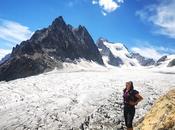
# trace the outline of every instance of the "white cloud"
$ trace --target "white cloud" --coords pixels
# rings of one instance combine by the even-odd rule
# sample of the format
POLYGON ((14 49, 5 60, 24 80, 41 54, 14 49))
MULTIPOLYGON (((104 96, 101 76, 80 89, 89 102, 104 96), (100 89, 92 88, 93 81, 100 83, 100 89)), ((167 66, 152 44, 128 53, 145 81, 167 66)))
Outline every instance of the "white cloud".
POLYGON ((92 0, 92 4, 95 5, 93 4, 98 4, 102 9, 102 11, 101 11, 104 16, 106 16, 108 12, 109 13, 110 13, 114 11, 120 7, 120 4, 124 3, 124 0, 92 0))
POLYGON ((115 10, 119 7, 118 3, 112 0, 99 0, 99 4, 105 11, 109 13, 115 10))
POLYGON ((94 0, 92 0, 92 4, 98 4, 98 1, 94 0))
POLYGON ((11 51, 12 50, 1 49, 0 47, 0 60, 6 55, 10 53, 11 51))
POLYGON ((14 43, 16 44, 21 42, 22 41, 27 39, 31 37, 32 33, 29 29, 28 27, 24 26, 19 23, 12 21, 1 19, 0 20, 0 39, 1 39, 7 42, 14 44, 14 43))
POLYGON ((168 36, 172 38, 175 38, 175 0, 167 0, 166 2, 164 1, 158 1, 161 3, 147 6, 142 10, 136 12, 136 15, 140 16, 141 19, 145 21, 145 20, 149 22, 150 22, 157 27, 154 33, 160 34, 168 36))
POLYGON ((157 51, 158 50, 165 53, 174 54, 175 52, 175 48, 173 49, 174 48, 170 48, 159 46, 161 47, 157 47, 157 51))
POLYGON ((135 46, 131 48, 131 51, 138 53, 139 53, 145 57, 150 58, 152 58, 156 60, 165 55, 167 55, 174 54, 175 52, 175 48, 170 48, 163 46, 155 46, 158 45, 154 43, 154 44, 147 41, 137 39, 137 40, 134 41, 135 46))
POLYGON ((132 51, 140 54, 145 57, 150 58, 152 58, 156 60, 163 56, 164 54, 159 53, 158 51, 153 48, 141 47, 142 48, 136 47, 131 48, 132 51))

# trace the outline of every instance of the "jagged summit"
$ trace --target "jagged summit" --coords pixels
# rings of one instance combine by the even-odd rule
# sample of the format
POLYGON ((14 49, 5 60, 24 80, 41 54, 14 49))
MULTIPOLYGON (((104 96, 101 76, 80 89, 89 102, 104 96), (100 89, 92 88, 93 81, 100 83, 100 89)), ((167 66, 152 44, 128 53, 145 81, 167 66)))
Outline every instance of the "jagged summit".
POLYGON ((60 16, 56 18, 52 23, 52 25, 64 24, 65 25, 66 24, 62 16, 60 16))
POLYGON ((89 33, 85 27, 80 25, 78 28, 74 28, 70 25, 65 23, 65 22, 62 16, 56 18, 48 28, 41 29, 36 31, 31 38, 31 39, 21 42, 21 44, 14 47, 11 54, 11 58, 10 58, 0 65, 0 80, 10 80, 29 76, 45 72, 45 71, 49 71, 55 68, 55 67, 60 68, 62 68, 62 62, 74 62, 74 60, 81 59, 85 59, 89 61, 93 61, 103 65, 103 61, 99 51, 92 38, 89 33))
POLYGON ((105 38, 102 37, 97 40, 97 44, 104 44, 108 46, 112 46, 116 48, 117 49, 123 49, 128 51, 128 49, 125 44, 118 42, 112 42, 105 38))

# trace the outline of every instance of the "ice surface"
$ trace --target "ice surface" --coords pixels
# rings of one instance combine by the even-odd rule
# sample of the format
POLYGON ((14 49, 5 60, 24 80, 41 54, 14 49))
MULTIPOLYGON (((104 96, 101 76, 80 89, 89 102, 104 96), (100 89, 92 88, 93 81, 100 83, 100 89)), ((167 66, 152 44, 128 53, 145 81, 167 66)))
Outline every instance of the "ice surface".
MULTIPOLYGON (((144 116, 156 99, 175 86, 175 74, 170 73, 161 73, 158 71, 163 69, 147 68, 107 68, 100 66, 95 63, 89 63, 82 61, 81 63, 73 64, 64 64, 64 70, 56 70, 39 75, 7 82, 0 82, 0 129, 3 130, 39 129, 52 130, 84 129, 110 129, 117 128, 121 129, 123 127, 122 92, 126 81, 132 80, 134 83, 135 89, 137 89, 144 98, 144 100, 136 106, 136 111, 135 122, 144 116)), ((170 72, 175 72, 173 67, 170 72)), ((164 72, 168 71, 165 68, 164 72)))

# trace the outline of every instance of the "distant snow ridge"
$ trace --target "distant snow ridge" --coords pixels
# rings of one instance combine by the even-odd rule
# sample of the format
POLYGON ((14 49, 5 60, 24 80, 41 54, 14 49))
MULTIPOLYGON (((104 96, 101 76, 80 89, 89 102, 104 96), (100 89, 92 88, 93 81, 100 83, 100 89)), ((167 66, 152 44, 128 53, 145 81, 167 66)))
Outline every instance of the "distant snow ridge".
POLYGON ((110 42, 107 40, 103 38, 101 38, 97 41, 97 45, 99 49, 99 52, 100 50, 104 62, 106 66, 112 65, 113 66, 121 66, 125 67, 136 66, 147 66, 152 65, 156 62, 152 59, 149 59, 144 57, 137 53, 137 54, 130 52, 129 51, 125 45, 121 43, 116 43, 110 42))
POLYGON ((140 65, 144 66, 148 66, 155 65, 155 61, 151 58, 147 58, 143 56, 142 57, 139 53, 135 53, 131 52, 131 54, 132 58, 133 58, 137 59, 140 65))
POLYGON ((162 57, 156 62, 156 66, 163 67, 171 67, 175 66, 175 55, 171 55, 167 56, 166 55, 162 57))

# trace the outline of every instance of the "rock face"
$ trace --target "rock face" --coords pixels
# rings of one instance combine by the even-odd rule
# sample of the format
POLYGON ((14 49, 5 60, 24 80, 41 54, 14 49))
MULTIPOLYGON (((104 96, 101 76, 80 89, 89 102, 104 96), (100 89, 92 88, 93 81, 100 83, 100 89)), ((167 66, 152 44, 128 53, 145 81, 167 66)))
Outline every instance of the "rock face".
POLYGON ((175 128, 175 95, 175 90, 171 90, 171 91, 167 93, 167 94, 163 96, 159 99, 157 101, 153 106, 149 112, 147 113, 142 122, 140 122, 136 129, 137 130, 174 130, 175 128))
POLYGON ((156 64, 154 65, 159 66, 171 67, 175 66, 175 55, 170 55, 166 56, 166 55, 162 57, 156 62, 156 64))
POLYGON ((0 60, 0 64, 4 63, 6 61, 10 58, 11 54, 6 54, 8 55, 4 55, 6 56, 4 57, 0 60))
POLYGON ((165 56, 163 56, 159 59, 158 60, 155 65, 157 65, 155 66, 159 65, 167 59, 167 58, 166 54, 165 56))
POLYGON ((101 38, 101 40, 100 38, 97 42, 97 45, 100 50, 101 55, 104 56, 108 57, 109 58, 108 63, 109 64, 114 66, 118 66, 123 65, 123 62, 121 58, 119 57, 115 57, 109 48, 106 46, 104 44, 105 41, 108 42, 107 40, 101 38))
POLYGON ((155 61, 154 60, 150 58, 146 58, 142 56, 138 53, 131 53, 131 57, 137 59, 140 64, 140 65, 144 66, 148 66, 156 64, 155 63, 155 61))
POLYGON ((101 38, 97 41, 97 45, 99 49, 102 56, 107 57, 108 61, 107 61, 109 65, 117 66, 121 66, 124 65, 128 67, 129 66, 147 66, 154 65, 155 63, 154 59, 146 58, 142 56, 138 53, 136 53, 130 52, 126 46, 120 43, 114 43, 110 42, 107 40, 103 38, 101 38))
POLYGON ((171 67, 175 66, 175 59, 172 60, 168 63, 167 67, 171 67))
POLYGON ((61 16, 57 18, 56 18, 50 26, 41 30, 36 31, 32 37, 28 40, 23 42, 15 47, 12 52, 9 59, 4 62, 0 65, 0 81, 5 80, 7 81, 19 78, 21 78, 42 73, 46 71, 48 71, 52 70, 56 67, 58 68, 62 68, 62 62, 74 62, 74 60, 82 58, 87 60, 96 62, 102 65, 103 65, 103 61, 99 51, 94 42, 92 38, 86 29, 86 28, 80 25, 78 28, 74 28, 70 25, 67 25, 64 21, 62 17, 61 16))

